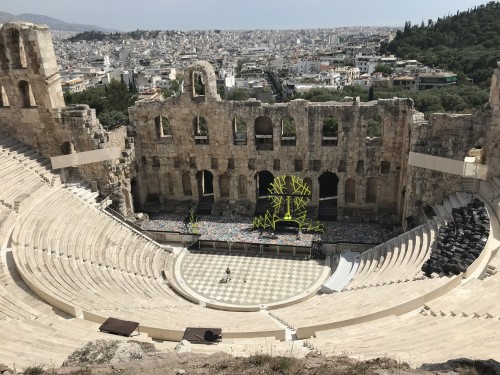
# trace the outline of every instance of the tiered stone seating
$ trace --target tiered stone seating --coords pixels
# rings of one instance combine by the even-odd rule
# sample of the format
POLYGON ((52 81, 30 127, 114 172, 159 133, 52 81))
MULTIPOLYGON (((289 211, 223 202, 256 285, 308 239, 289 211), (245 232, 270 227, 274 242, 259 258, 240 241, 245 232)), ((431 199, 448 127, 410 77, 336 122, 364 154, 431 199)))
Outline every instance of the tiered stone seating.
MULTIPOLYGON (((168 284, 173 263, 173 254, 96 207, 88 190, 43 183, 54 180, 49 171, 45 179, 40 177, 45 168, 31 151, 18 142, 0 135, 0 176, 11 191, 27 188, 21 209, 15 210, 16 199, 0 206, 0 327, 8 345, 0 349, 0 362, 17 364, 53 361, 57 364, 84 341, 105 336, 97 332, 98 324, 110 316, 141 322, 141 332, 155 338, 178 341, 187 326, 223 327, 223 344, 214 348, 244 355, 272 346, 274 355, 281 349, 285 353, 294 342, 277 342, 286 338, 285 328, 278 320, 295 329, 298 340, 317 336, 310 343, 325 353, 344 352, 370 357, 388 354, 410 359, 412 365, 424 358, 448 359, 451 354, 439 348, 444 336, 452 353, 473 353, 470 346, 481 342, 479 356, 498 347, 497 339, 484 343, 491 331, 498 329, 500 311, 494 304, 496 291, 490 299, 480 299, 497 289, 500 276, 494 275, 483 280, 469 279, 462 285, 462 275, 446 278, 418 279, 421 266, 428 256, 437 234, 436 225, 450 219, 449 211, 464 204, 464 196, 458 195, 449 198, 442 207, 439 219, 421 226, 363 254, 353 283, 341 292, 329 295, 318 295, 298 304, 272 310, 273 317, 262 312, 236 312, 208 309, 184 300, 171 290, 168 284), (417 316, 399 316, 424 307, 423 313, 417 316), (464 333, 449 340, 446 334, 453 327, 453 331, 464 333), (472 300, 473 308, 466 304, 472 300)), ((212 347, 205 347, 197 350, 211 352, 212 347)))
POLYGON ((43 180, 50 185, 52 185, 60 183, 60 179, 58 174, 52 172, 49 159, 41 155, 28 146, 19 141, 0 130, 0 154, 7 157, 2 160, 6 162, 10 159, 19 162, 16 164, 21 164, 23 168, 33 171, 43 180))
POLYGON ((500 329, 500 319, 486 319, 435 317, 418 315, 416 316, 391 316, 371 322, 319 332, 316 337, 308 340, 310 345, 326 355, 346 355, 358 358, 375 358, 387 356, 406 362, 413 366, 418 366, 424 363, 445 362, 451 358, 498 358, 498 348, 500 344, 500 336, 490 334, 500 329))
POLYGON ((436 231, 434 224, 427 223, 401 235, 361 254, 361 259, 359 268, 352 281, 347 286, 345 290, 353 290, 361 288, 372 287, 389 284, 410 281, 421 277, 420 269, 424 261, 428 258, 431 247, 435 241, 436 231))
POLYGON ((402 314, 416 308, 424 303, 445 293, 460 284, 460 277, 449 278, 423 279, 400 284, 392 284, 380 286, 375 290, 371 288, 360 289, 327 295, 323 295, 312 298, 301 303, 273 311, 280 319, 296 329, 298 339, 310 337, 319 331, 361 323, 393 314, 402 314))

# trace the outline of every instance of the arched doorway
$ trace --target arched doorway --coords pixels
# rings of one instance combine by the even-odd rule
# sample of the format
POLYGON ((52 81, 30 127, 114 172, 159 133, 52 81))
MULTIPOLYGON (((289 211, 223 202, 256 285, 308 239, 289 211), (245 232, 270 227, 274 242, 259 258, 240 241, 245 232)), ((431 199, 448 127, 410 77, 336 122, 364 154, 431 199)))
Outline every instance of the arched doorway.
POLYGON ((23 80, 21 80, 18 85, 20 93, 23 108, 28 108, 36 106, 36 102, 32 91, 31 86, 27 81, 23 80))
POLYGON ((271 184, 274 180, 274 176, 271 172, 267 171, 261 171, 256 175, 257 179, 257 197, 260 198, 265 198, 268 196, 269 192, 269 188, 271 184))
POLYGON ((198 189, 198 195, 200 198, 204 196, 213 196, 214 191, 213 188, 213 175, 210 171, 204 170, 197 172, 196 177, 198 189))
POLYGON ((196 177, 198 190, 198 197, 197 214, 202 215, 211 215, 212 206, 214 201, 213 175, 210 171, 203 170, 196 173, 196 177))
POLYGON ((319 186, 319 193, 318 216, 318 220, 331 221, 335 221, 337 218, 337 205, 338 179, 337 175, 331 172, 325 172, 318 178, 319 186))
POLYGON ((272 208, 271 200, 268 198, 269 194, 269 189, 271 184, 274 180, 274 175, 270 172, 266 170, 258 172, 255 177, 257 190, 256 192, 257 196, 257 201, 255 213, 256 216, 265 214, 266 211, 272 208))

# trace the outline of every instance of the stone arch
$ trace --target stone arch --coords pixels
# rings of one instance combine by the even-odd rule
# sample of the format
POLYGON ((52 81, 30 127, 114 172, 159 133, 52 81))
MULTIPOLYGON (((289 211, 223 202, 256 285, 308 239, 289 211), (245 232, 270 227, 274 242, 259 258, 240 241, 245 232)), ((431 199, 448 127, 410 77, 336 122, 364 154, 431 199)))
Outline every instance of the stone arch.
POLYGON ((192 82, 192 86, 193 94, 192 92, 193 97, 200 96, 205 96, 205 87, 204 78, 203 74, 199 71, 193 71, 192 74, 191 78, 192 82))
POLYGON ((196 174, 197 185, 198 189, 198 195, 199 199, 200 199, 205 196, 213 196, 214 192, 213 185, 213 175, 210 171, 206 170, 201 170, 203 171, 198 171, 196 174))
POLYGON ((230 195, 230 177, 226 172, 219 177, 219 182, 220 196, 224 198, 228 198, 230 195))
POLYGON ((183 95, 188 97, 189 99, 204 100, 220 100, 220 96, 217 94, 216 77, 214 70, 210 63, 203 61, 197 61, 185 70, 183 84, 183 95), (200 79, 204 86, 204 91, 203 95, 196 94, 195 90, 194 77, 200 77, 200 79))
POLYGON ((319 187, 318 219, 320 220, 333 221, 337 219, 337 204, 338 184, 339 180, 338 176, 334 173, 327 171, 320 175, 318 179, 319 187))
POLYGON ((35 98, 34 98, 31 86, 27 81, 23 80, 21 80, 18 85, 18 86, 20 93, 21 99, 21 103, 23 108, 28 108, 36 106, 35 98))
POLYGON ((157 128, 157 131, 160 137, 171 137, 172 133, 170 122, 168 118, 169 117, 158 115, 155 119, 155 124, 157 128))
POLYGON ((247 123, 245 119, 241 117, 238 116, 233 119, 232 129, 233 127, 233 133, 234 145, 246 145, 247 143, 247 123))
POLYGON ((76 152, 75 149, 74 145, 70 142, 68 141, 66 141, 61 144, 61 154, 64 155, 68 155, 76 152))
POLYGON ((7 94, 3 86, 1 84, 0 87, 0 107, 9 107, 10 105, 7 94))
POLYGON ((193 120, 193 121, 195 144, 209 144, 209 136, 208 125, 207 121, 204 117, 200 116, 196 116, 193 120))
POLYGON ((265 197, 269 195, 269 190, 268 190, 274 180, 274 175, 270 172, 266 170, 262 171, 261 171, 256 174, 257 184, 257 196, 260 197, 265 197))
POLYGON ((281 125, 281 145, 284 146, 295 146, 296 142, 296 123, 294 118, 289 116, 282 118, 281 125))
POLYGON ((338 146, 338 128, 339 126, 337 117, 330 116, 323 119, 322 128, 322 146, 338 146))
POLYGON ((247 198, 247 177, 244 175, 240 175, 238 179, 238 194, 239 198, 247 198))
POLYGON ((366 196, 366 203, 376 203, 377 199, 377 182, 376 178, 372 177, 371 177, 367 179, 366 196))
POLYGON ((356 186, 355 181, 353 178, 348 178, 345 182, 345 186, 344 195, 345 199, 344 199, 346 203, 354 203, 356 199, 356 194, 355 190, 356 186))
POLYGON ((347 162, 344 160, 340 160, 339 163, 338 168, 338 172, 346 172, 347 166, 347 162))
POLYGON ((190 173, 185 172, 182 176, 182 182, 183 192, 184 196, 192 196, 191 178, 189 174, 190 173))
POLYGON ((24 46, 24 42, 19 30, 15 28, 11 28, 8 34, 11 59, 12 66, 14 69, 27 68, 27 62, 25 50, 24 46))
POLYGON ((273 126, 272 121, 269 117, 265 116, 261 116, 256 118, 254 122, 255 140, 257 150, 273 150, 273 126))

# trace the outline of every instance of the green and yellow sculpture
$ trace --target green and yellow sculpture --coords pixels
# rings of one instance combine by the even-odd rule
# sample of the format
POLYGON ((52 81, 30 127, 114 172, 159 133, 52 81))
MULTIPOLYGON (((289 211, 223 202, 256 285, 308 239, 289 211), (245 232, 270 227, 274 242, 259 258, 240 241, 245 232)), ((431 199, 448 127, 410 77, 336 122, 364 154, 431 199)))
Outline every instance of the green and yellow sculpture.
POLYGON ((311 196, 311 190, 301 177, 283 175, 275 178, 268 189, 274 212, 266 211, 265 215, 253 218, 253 227, 257 229, 270 229, 275 230, 278 223, 289 223, 299 227, 299 231, 306 231, 323 233, 324 227, 319 221, 314 222, 307 217, 307 212, 306 208, 311 196))

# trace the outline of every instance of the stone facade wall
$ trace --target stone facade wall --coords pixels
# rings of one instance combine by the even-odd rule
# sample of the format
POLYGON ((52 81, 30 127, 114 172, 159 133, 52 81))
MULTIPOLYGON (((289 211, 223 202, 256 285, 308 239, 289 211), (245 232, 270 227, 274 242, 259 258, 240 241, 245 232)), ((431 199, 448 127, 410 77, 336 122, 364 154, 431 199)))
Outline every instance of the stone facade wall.
MULTIPOLYGON (((164 100, 138 102, 129 112, 134 131, 136 145, 137 179, 141 181, 136 198, 144 204, 147 198, 159 196, 161 201, 199 200, 197 173, 206 169, 213 174, 214 200, 236 200, 256 203, 257 180, 256 175, 261 171, 269 171, 275 176, 283 174, 297 175, 312 180, 312 207, 318 206, 319 197, 319 177, 326 171, 335 173, 339 179, 338 188, 338 210, 341 217, 354 217, 377 220, 384 216, 387 221, 399 221, 402 210, 401 184, 405 169, 405 154, 408 150, 407 135, 413 109, 413 101, 404 99, 381 100, 369 103, 349 102, 311 103, 303 100, 295 100, 286 104, 267 105, 255 100, 241 101, 221 101, 216 95, 194 96, 187 81, 191 80, 191 70, 185 76, 184 93, 181 97, 164 100), (272 121, 272 150, 257 150, 256 124, 262 116, 272 121), (322 145, 322 129, 324 119, 333 115, 339 121, 337 146, 322 145), (296 125, 295 145, 282 144, 282 119, 292 116, 296 125), (366 133, 367 121, 375 116, 380 116, 383 123, 383 134, 379 139, 367 140, 366 133), (233 120, 237 117, 246 121, 246 145, 235 144, 233 120), (199 116, 205 117, 208 127, 207 144, 197 144, 195 119, 199 116), (367 181, 370 177, 376 179, 377 198, 375 203, 367 203, 365 198, 367 181), (346 203, 344 187, 348 178, 355 179, 355 197, 353 202, 346 203), (221 197, 219 181, 229 175, 229 197, 221 197), (171 129, 170 136, 164 136, 158 122, 160 117, 168 118, 171 129), (191 194, 184 195, 182 176, 188 174, 191 194), (246 194, 241 193, 239 186, 241 179, 247 184, 246 194), (386 167, 381 169, 382 162, 386 167)), ((214 73, 209 71, 204 77, 210 77, 214 73)), ((202 66, 207 70, 211 70, 211 66, 202 66)))
MULTIPOLYGON (((4 24, 0 29, 0 128, 19 140, 31 146, 40 153, 48 157, 61 155, 70 152, 80 152, 115 146, 121 147, 124 151, 123 159, 89 164, 67 170, 65 174, 67 179, 70 175, 90 181, 96 181, 102 193, 113 194, 117 203, 125 201, 123 186, 127 188, 130 197, 130 183, 125 172, 129 170, 133 152, 127 151, 133 148, 133 141, 126 144, 126 128, 107 133, 97 119, 94 110, 85 105, 65 106, 64 99, 50 32, 47 26, 18 22, 4 24)), ((131 204, 128 211, 132 211, 131 204)))
POLYGON ((460 189, 460 177, 408 166, 408 151, 412 151, 461 160, 471 148, 482 147, 482 162, 488 166, 489 178, 500 176, 500 68, 494 71, 489 106, 471 115, 435 115, 428 121, 414 111, 412 100, 402 99, 380 100, 364 104, 352 98, 345 102, 311 103, 300 99, 284 104, 267 105, 255 100, 239 101, 222 101, 216 91, 215 74, 209 63, 199 61, 185 71, 182 96, 175 98, 139 102, 129 109, 132 126, 105 131, 97 119, 94 110, 85 105, 65 106, 50 33, 46 26, 14 22, 0 27, 0 128, 48 157, 71 152, 80 152, 115 146, 123 150, 121 159, 85 165, 71 171, 89 181, 96 181, 100 190, 110 195, 122 213, 128 213, 154 199, 157 205, 165 209, 174 209, 183 202, 190 204, 200 199, 200 173, 207 170, 213 177, 213 193, 216 204, 223 208, 234 202, 252 213, 257 201, 259 172, 267 171, 276 176, 284 174, 297 175, 305 179, 312 188, 310 208, 314 211, 321 204, 319 178, 328 172, 338 177, 337 204, 339 220, 375 220, 396 223, 413 214, 426 204, 440 203, 443 197, 460 189), (332 116, 338 120, 337 138, 326 142, 323 136, 323 120, 332 116), (367 139, 367 125, 375 118, 381 119, 382 136, 367 139), (283 133, 282 122, 292 117, 295 124, 295 137, 283 133), (247 123, 243 133, 235 135, 235 119, 247 123), (204 96, 195 89, 194 78, 204 83, 204 96))
MULTIPOLYGON (((426 122, 421 113, 416 113, 413 120, 411 130, 411 151, 441 157, 463 161, 469 151, 475 148, 485 149, 490 129, 491 119, 491 111, 485 110, 471 115, 435 114, 426 122)), ((462 176, 455 175, 409 166, 406 181, 406 198, 404 214, 405 217, 418 215, 421 207, 437 203, 442 204, 443 198, 455 192, 462 190, 462 176)))

